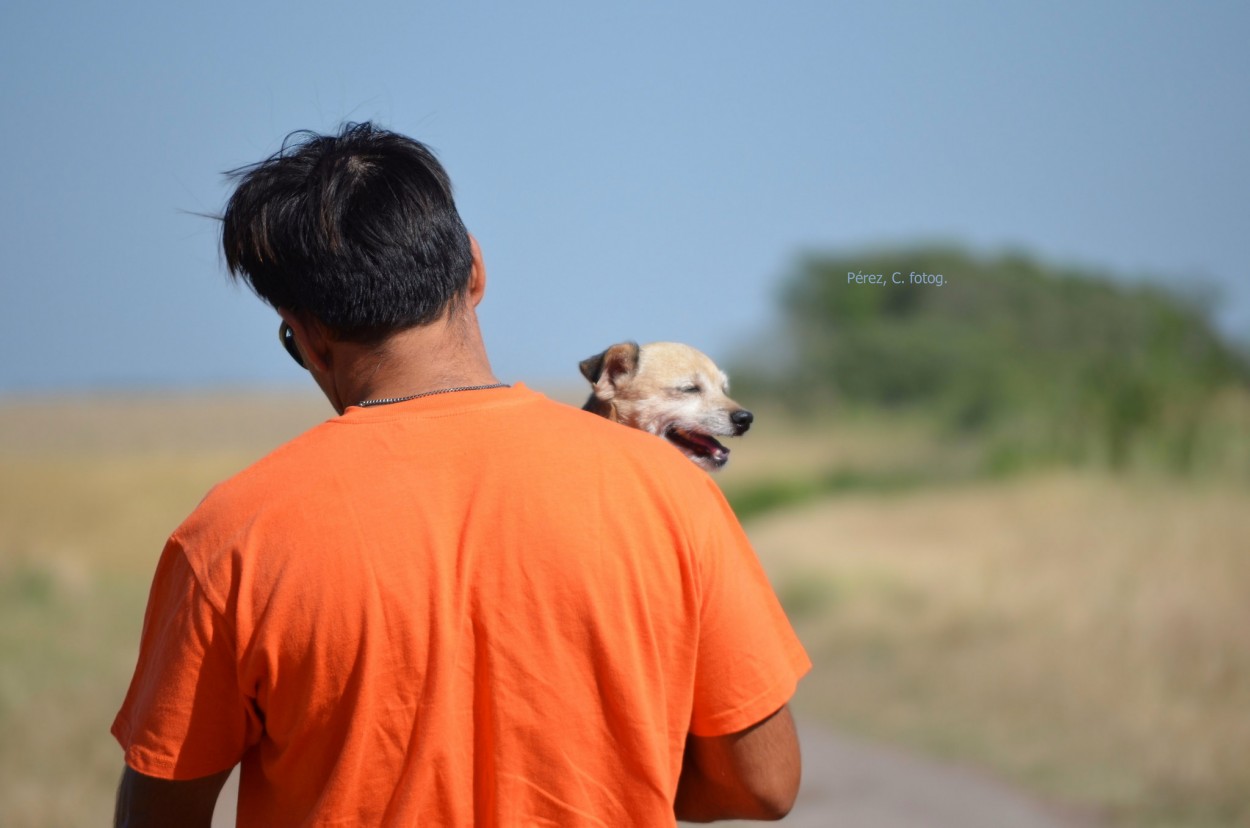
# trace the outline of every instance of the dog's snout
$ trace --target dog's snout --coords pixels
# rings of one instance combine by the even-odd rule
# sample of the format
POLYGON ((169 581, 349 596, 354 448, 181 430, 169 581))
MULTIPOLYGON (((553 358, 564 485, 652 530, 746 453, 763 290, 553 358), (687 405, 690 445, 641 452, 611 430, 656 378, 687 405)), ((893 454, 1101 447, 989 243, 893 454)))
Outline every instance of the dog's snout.
POLYGON ((749 429, 754 419, 753 414, 749 411, 744 409, 733 412, 730 417, 731 421, 735 427, 738 434, 743 434, 749 429))

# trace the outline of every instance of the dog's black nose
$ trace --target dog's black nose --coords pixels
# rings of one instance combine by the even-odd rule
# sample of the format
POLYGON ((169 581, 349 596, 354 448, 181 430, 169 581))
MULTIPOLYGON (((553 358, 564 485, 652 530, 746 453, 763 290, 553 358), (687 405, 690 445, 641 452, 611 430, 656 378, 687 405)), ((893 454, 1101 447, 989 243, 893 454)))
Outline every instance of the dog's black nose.
POLYGON ((739 410, 731 414, 730 418, 736 429, 739 434, 745 433, 750 427, 754 418, 752 412, 745 410, 739 410))

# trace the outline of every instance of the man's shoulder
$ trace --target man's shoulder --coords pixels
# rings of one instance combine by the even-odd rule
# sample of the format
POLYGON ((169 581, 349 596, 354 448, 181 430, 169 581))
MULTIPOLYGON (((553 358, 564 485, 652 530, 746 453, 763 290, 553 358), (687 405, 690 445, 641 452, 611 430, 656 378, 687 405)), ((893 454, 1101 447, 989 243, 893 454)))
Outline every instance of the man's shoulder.
POLYGON ((570 444, 582 462, 610 464, 626 469, 651 469, 661 472, 662 479, 673 479, 683 484, 708 483, 708 475, 668 442, 656 435, 620 424, 583 409, 542 398, 542 416, 546 418, 548 428, 554 428, 559 440, 570 444))
POLYGON ((177 531, 185 534, 204 524, 224 524, 249 520, 261 510, 272 510, 300 497, 300 488, 313 484, 328 442, 332 441, 335 430, 331 428, 331 420, 311 428, 277 447, 212 487, 177 531))

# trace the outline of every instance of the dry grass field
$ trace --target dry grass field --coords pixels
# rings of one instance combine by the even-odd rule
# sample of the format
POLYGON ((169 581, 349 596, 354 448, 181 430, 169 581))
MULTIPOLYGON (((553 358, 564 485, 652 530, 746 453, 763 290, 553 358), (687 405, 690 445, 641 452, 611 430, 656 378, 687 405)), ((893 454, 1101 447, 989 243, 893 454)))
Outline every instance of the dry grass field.
MULTIPOLYGON (((1243 482, 1053 473, 986 482, 842 492, 754 518, 748 528, 818 667, 801 687, 799 706, 836 726, 991 769, 1056 800, 1092 809, 1114 825, 1250 826, 1250 491, 1243 482)), ((0 402, 0 826, 87 825, 107 822, 121 757, 107 730, 132 668, 148 579, 164 538, 212 484, 332 411, 318 398, 232 396, 228 398, 97 398, 0 402)), ((762 416, 720 480, 729 489, 759 480, 818 475, 831 468, 900 473, 939 466, 965 482, 974 463, 965 447, 944 445, 919 427, 858 422, 824 430, 784 428, 762 416)))
POLYGON ((1224 487, 1178 489, 1174 484, 1061 474, 895 496, 850 496, 760 518, 749 527, 753 538, 818 667, 801 690, 801 705, 843 728, 988 767, 1040 793, 1100 814, 1111 824, 1175 826, 1246 826, 1250 820, 1250 496, 1224 487))

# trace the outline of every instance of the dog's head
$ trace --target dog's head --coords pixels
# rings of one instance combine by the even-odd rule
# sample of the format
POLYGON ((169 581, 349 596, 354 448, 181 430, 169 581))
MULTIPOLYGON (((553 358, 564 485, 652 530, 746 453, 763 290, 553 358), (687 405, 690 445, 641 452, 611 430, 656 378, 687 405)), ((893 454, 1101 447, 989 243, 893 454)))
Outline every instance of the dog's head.
POLYGON ((593 386, 591 396, 584 408, 613 420, 663 437, 707 471, 714 471, 724 466, 731 452, 715 438, 739 436, 746 432, 753 421, 753 414, 728 397, 728 378, 706 355, 687 345, 664 342, 642 346, 626 341, 580 362, 581 372, 593 386))

